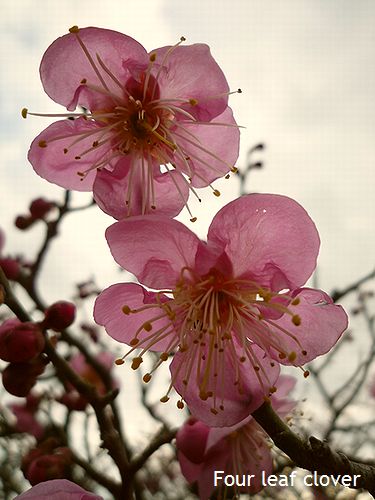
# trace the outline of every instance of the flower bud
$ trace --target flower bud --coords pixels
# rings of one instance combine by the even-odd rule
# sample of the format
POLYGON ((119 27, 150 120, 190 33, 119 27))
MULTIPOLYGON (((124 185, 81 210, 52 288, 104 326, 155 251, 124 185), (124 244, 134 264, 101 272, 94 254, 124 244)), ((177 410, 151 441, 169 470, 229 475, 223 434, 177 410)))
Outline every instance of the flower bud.
POLYGON ((46 200, 42 198, 37 198, 31 202, 29 209, 31 214, 34 219, 43 219, 54 206, 54 203, 46 200))
POLYGON ((29 322, 18 324, 9 328, 0 327, 0 359, 13 363, 23 363, 31 360, 41 353, 45 344, 45 339, 39 325, 29 322))
POLYGON ((40 356, 30 363, 11 363, 3 370, 2 377, 3 387, 11 394, 18 397, 26 397, 29 393, 36 382, 38 376, 42 374, 48 361, 44 357, 40 356))
POLYGON ((65 477, 67 464, 63 456, 55 455, 44 455, 37 458, 31 463, 26 472, 25 476, 29 481, 31 485, 35 485, 41 482, 48 481, 48 480, 64 478, 65 477))
POLYGON ((76 308, 74 304, 70 302, 64 301, 58 301, 50 306, 45 312, 45 319, 43 323, 46 328, 50 328, 54 330, 59 331, 63 330, 71 325, 74 321, 76 312, 76 308))
POLYGON ((14 259, 10 258, 1 258, 0 261, 0 265, 4 272, 4 273, 9 280, 15 280, 18 278, 20 270, 20 265, 18 261, 14 259))
POLYGON ((30 216, 26 216, 20 215, 21 216, 17 216, 14 223, 15 223, 15 225, 18 229, 23 230, 28 229, 35 221, 35 219, 34 218, 30 216))
POLYGON ((210 428, 201 422, 192 417, 179 429, 176 438, 176 443, 178 450, 182 452, 188 460, 196 464, 197 464, 203 461, 207 441, 210 428))

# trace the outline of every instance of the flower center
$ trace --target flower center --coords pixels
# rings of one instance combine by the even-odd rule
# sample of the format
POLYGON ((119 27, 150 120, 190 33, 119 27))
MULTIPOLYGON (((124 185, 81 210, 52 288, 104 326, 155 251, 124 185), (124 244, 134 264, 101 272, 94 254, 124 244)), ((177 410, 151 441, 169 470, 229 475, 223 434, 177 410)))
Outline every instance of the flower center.
MULTIPOLYGON (((299 299, 293 299, 284 294, 280 296, 250 280, 227 278, 219 271, 213 268, 206 276, 200 277, 191 268, 184 268, 175 289, 160 291, 158 303, 146 305, 137 309, 130 309, 126 304, 122 309, 125 315, 134 314, 151 309, 156 309, 158 313, 138 329, 130 344, 132 348, 123 359, 136 349, 141 348, 139 356, 133 358, 132 368, 137 369, 143 361, 142 356, 160 340, 170 339, 168 347, 150 372, 143 377, 145 383, 150 380, 154 371, 176 350, 183 355, 183 361, 174 375, 168 392, 160 401, 165 402, 176 378, 181 377, 185 388, 193 377, 199 389, 199 395, 202 400, 212 399, 212 413, 216 414, 224 409, 224 398, 216 396, 224 382, 229 363, 234 371, 234 384, 239 394, 244 391, 243 367, 246 362, 251 366, 266 396, 277 390, 270 382, 262 357, 256 347, 260 347, 266 353, 277 353, 280 359, 287 358, 291 364, 296 358, 296 351, 290 349, 290 339, 294 342, 295 348, 306 354, 301 348, 297 337, 285 328, 279 327, 275 321, 267 318, 267 311, 280 316, 285 314, 290 316, 292 324, 299 326, 302 320, 286 304, 298 305, 299 299), (153 323, 162 317, 166 317, 170 320, 167 326, 154 331, 153 323), (143 331, 150 333, 141 340, 138 338, 143 331), (285 303, 280 301, 281 296, 285 303)), ((117 360, 117 364, 121 364, 123 360, 117 360)), ((270 361, 271 368, 276 363, 270 361)))

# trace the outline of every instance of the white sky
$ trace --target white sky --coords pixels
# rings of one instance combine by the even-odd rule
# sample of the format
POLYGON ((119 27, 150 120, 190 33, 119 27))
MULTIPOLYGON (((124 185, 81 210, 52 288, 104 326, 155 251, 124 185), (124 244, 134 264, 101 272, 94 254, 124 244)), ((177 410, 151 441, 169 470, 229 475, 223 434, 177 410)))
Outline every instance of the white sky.
MULTIPOLYGON (((139 40, 148 49, 175 43, 183 34, 189 43, 206 42, 225 72, 232 90, 242 87, 243 93, 232 97, 231 101, 238 123, 246 127, 242 132, 242 149, 239 166, 243 163, 248 147, 260 141, 265 142, 268 148, 262 156, 266 164, 265 170, 252 172, 248 190, 285 194, 295 198, 307 209, 316 223, 321 236, 322 246, 319 262, 319 278, 322 288, 342 287, 374 268, 375 242, 374 228, 375 212, 374 190, 375 126, 375 2, 367 0, 191 0, 187 2, 171 0, 50 0, 46 2, 39 0, 2 0, 0 22, 1 92, 0 152, 1 156, 0 187, 0 225, 8 232, 5 252, 35 248, 41 231, 20 232, 12 231, 12 221, 16 215, 25 211, 31 199, 40 196, 62 199, 61 190, 40 179, 33 171, 26 158, 28 147, 34 136, 50 123, 47 119, 29 117, 25 122, 19 115, 23 106, 38 112, 59 112, 60 108, 44 95, 38 76, 39 61, 46 47, 75 23, 82 27, 91 25, 119 30, 139 40)), ((78 215, 71 215, 63 224, 61 241, 55 243, 46 264, 42 293, 52 301, 71 296, 71 284, 95 275, 102 287, 122 279, 108 252, 103 233, 112 220, 96 208, 78 215)), ((218 199, 208 193, 203 206, 196 207, 199 220, 193 227, 203 238, 211 218, 223 204, 237 196, 237 181, 232 179, 217 183, 224 195, 218 199)), ((86 195, 76 195, 77 203, 85 203, 86 195)))

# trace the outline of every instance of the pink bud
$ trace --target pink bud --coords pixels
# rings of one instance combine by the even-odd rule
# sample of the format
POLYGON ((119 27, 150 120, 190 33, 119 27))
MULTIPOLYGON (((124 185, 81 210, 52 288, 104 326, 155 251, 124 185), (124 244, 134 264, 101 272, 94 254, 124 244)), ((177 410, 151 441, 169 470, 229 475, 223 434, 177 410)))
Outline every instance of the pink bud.
POLYGON ((14 363, 23 363, 31 360, 41 353, 45 344, 45 340, 42 332, 37 324, 29 322, 19 324, 8 329, 0 329, 0 359, 14 363))
POLYGON ((29 481, 33 485, 52 479, 57 479, 64 478, 66 474, 67 463, 64 456, 56 455, 44 455, 37 458, 31 463, 26 472, 25 476, 29 481))
POLYGON ((74 321, 76 312, 76 308, 74 304, 70 302, 64 301, 58 301, 50 306, 45 312, 45 317, 44 324, 45 328, 50 328, 54 330, 59 331, 63 330, 71 325, 74 321))
POLYGON ((42 374, 48 361, 41 356, 28 363, 11 363, 3 370, 2 377, 3 387, 11 394, 18 397, 26 397, 29 393, 36 382, 37 377, 42 374))
POLYGON ((31 214, 34 219, 43 219, 47 214, 54 206, 54 203, 48 201, 42 198, 37 198, 31 202, 29 209, 31 214))
POLYGON ((20 270, 20 265, 18 261, 14 259, 10 258, 3 258, 1 259, 0 260, 0 265, 4 272, 6 276, 9 280, 15 280, 18 278, 20 270))
POLYGON ((178 449, 184 454, 187 459, 196 464, 203 462, 206 445, 210 428, 201 422, 192 417, 179 429, 176 438, 176 444, 178 449))

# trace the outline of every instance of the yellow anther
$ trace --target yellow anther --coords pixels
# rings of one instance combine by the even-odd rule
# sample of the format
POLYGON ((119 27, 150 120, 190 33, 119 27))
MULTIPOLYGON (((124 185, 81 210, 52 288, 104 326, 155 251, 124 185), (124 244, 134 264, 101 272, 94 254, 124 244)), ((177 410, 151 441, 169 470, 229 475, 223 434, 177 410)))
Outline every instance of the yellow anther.
POLYGON ((193 98, 189 99, 189 101, 190 105, 195 106, 198 104, 198 100, 194 98, 193 98))
POLYGON ((178 409, 183 409, 185 405, 184 404, 182 400, 178 400, 180 401, 177 401, 176 405, 178 409))
POLYGON ((164 403, 168 402, 170 398, 166 395, 164 396, 161 398, 160 397, 160 402, 164 403))
POLYGON ((23 108, 21 111, 21 114, 24 119, 26 119, 28 113, 28 109, 27 108, 23 108))
POLYGON ((129 315, 131 312, 131 308, 129 306, 125 305, 122 308, 122 312, 127 315, 129 315))
POLYGON ((190 222, 196 222, 197 221, 197 217, 192 217, 190 220, 190 222))
POLYGON ((152 53, 149 58, 150 62, 154 62, 156 59, 156 53, 152 53))
POLYGON ((238 172, 238 168, 234 166, 231 168, 231 172, 233 173, 237 173, 238 172))
POLYGON ((131 368, 134 370, 138 369, 140 365, 143 361, 142 357, 135 357, 134 359, 133 357, 131 368))
POLYGON ((164 352, 162 354, 161 352, 160 359, 162 361, 167 361, 168 359, 168 353, 164 352))
POLYGON ((145 322, 143 325, 143 329, 148 332, 150 332, 152 329, 152 324, 149 322, 145 322))
POLYGON ((70 34, 71 33, 78 33, 79 31, 79 27, 75 25, 73 26, 69 29, 70 34))
POLYGON ((288 356, 288 360, 291 362, 295 361, 295 360, 297 356, 296 352, 295 351, 291 351, 293 352, 290 352, 288 356))
POLYGON ((299 315, 293 315, 292 320, 293 324, 297 326, 299 326, 301 323, 301 319, 299 315))
POLYGON ((47 146, 47 142, 45 140, 41 140, 38 142, 38 146, 41 148, 46 148, 47 146))
POLYGON ((291 302, 291 305, 298 305, 300 303, 300 299, 301 298, 297 297, 291 302))
POLYGON ((213 194, 217 197, 219 197, 221 194, 219 190, 215 189, 213 192, 213 194))
POLYGON ((124 360, 121 358, 119 358, 115 360, 115 363, 116 365, 120 365, 124 364, 124 360))
POLYGON ((277 391, 277 387, 273 386, 271 386, 269 391, 271 395, 272 394, 275 393, 277 391))
POLYGON ((132 347, 137 345, 139 343, 139 339, 137 338, 133 338, 130 342, 130 346, 132 346, 132 347))
POLYGON ((146 383, 147 383, 151 380, 152 376, 150 373, 146 373, 143 377, 143 381, 146 383))

